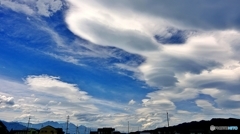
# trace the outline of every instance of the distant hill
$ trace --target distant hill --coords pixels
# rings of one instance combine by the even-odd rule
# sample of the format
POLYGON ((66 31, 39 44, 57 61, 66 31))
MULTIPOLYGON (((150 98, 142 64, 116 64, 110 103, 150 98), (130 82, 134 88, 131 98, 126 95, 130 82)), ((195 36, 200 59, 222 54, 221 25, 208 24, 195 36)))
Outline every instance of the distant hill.
MULTIPOLYGON (((41 128, 49 125, 52 126, 56 128, 62 128, 65 133, 66 127, 66 123, 60 123, 52 121, 47 121, 47 122, 35 124, 30 123, 29 126, 31 128, 41 129, 41 128)), ((17 122, 10 122, 2 121, 10 132, 11 128, 13 130, 22 130, 27 129, 27 123, 17 122)), ((81 134, 89 134, 91 130, 92 131, 96 131, 98 129, 96 128, 87 128, 86 126, 81 125, 78 129, 81 134)), ((69 133, 74 134, 76 133, 76 128, 77 128, 75 124, 69 123, 68 130, 69 133)))
MULTIPOLYGON (((146 134, 157 134, 162 133, 160 134, 167 133, 176 133, 187 134, 192 133, 196 134, 198 133, 205 134, 209 133, 214 134, 240 134, 240 119, 231 118, 227 119, 219 118, 214 118, 210 120, 193 121, 191 122, 185 122, 177 125, 166 127, 162 127, 152 130, 146 130, 142 131, 130 132, 130 134, 137 134, 141 133, 146 134), (223 128, 228 128, 228 126, 234 126, 235 126, 234 129, 222 130, 218 130, 219 127, 217 126, 227 126, 223 128)), ((229 127, 232 128, 234 127, 229 127)))
POLYGON ((194 121, 173 126, 158 128, 154 130, 151 131, 162 132, 164 132, 163 133, 168 131, 171 132, 189 133, 208 133, 210 132, 215 134, 227 133, 236 134, 240 134, 240 124, 240 119, 231 118, 227 119, 218 118, 214 118, 209 121, 201 120, 203 121, 194 121), (210 126, 227 126, 235 126, 239 129, 235 130, 216 130, 215 127, 214 128, 213 130, 210 130, 210 126))

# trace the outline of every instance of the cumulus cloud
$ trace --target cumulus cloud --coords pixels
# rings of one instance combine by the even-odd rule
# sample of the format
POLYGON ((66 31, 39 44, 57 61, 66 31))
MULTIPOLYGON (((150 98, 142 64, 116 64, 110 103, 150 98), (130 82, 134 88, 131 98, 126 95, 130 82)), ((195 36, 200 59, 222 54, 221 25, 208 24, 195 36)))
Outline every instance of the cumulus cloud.
POLYGON ((9 97, 2 95, 0 95, 0 104, 5 105, 3 104, 10 105, 14 105, 14 98, 13 97, 9 97))
MULTIPOLYGON (((72 115, 77 112, 81 109, 86 109, 84 110, 80 110, 84 113, 94 112, 98 112, 98 109, 93 102, 88 102, 91 97, 85 92, 81 91, 73 84, 69 84, 61 81, 56 77, 44 75, 38 76, 30 76, 25 79, 25 85, 18 82, 8 80, 4 80, 0 79, 1 86, 1 104, 8 104, 2 110, 6 111, 0 114, 3 118, 4 116, 4 120, 13 121, 11 120, 24 121, 26 116, 27 115, 32 117, 34 116, 36 120, 32 120, 33 122, 37 120, 42 121, 46 121, 51 118, 52 120, 57 121, 65 120, 65 115, 72 115), (6 115, 7 112, 9 116, 6 115)), ((78 120, 74 117, 71 121, 75 122, 78 120)))
POLYGON ((43 92, 51 95, 63 97, 68 99, 72 101, 87 100, 91 97, 88 94, 87 96, 87 92, 81 91, 75 86, 77 85, 65 83, 61 81, 58 80, 61 78, 57 77, 50 76, 44 75, 40 75, 42 76, 30 76, 26 78, 25 82, 29 87, 30 85, 30 89, 40 92, 43 92))
POLYGON ((62 0, 38 0, 36 3, 36 5, 38 9, 38 14, 45 16, 49 16, 53 13, 54 13, 62 8, 63 4, 62 0))
POLYGON ((46 75, 31 75, 24 79, 24 83, 22 83, 10 80, 4 80, 0 78, 0 83, 1 85, 0 92, 1 111, 0 115, 4 120, 9 121, 26 121, 29 116, 33 117, 32 118, 31 122, 35 123, 40 122, 48 121, 50 119, 53 121, 65 121, 67 115, 71 116, 71 122, 76 124, 81 123, 89 126, 96 127, 102 126, 103 127, 109 124, 117 125, 124 124, 121 120, 125 120, 129 115, 129 111, 125 111, 126 104, 117 103, 110 101, 94 98, 78 88, 77 85, 61 81, 59 77, 57 77, 46 75), (117 110, 119 113, 115 114, 117 110))

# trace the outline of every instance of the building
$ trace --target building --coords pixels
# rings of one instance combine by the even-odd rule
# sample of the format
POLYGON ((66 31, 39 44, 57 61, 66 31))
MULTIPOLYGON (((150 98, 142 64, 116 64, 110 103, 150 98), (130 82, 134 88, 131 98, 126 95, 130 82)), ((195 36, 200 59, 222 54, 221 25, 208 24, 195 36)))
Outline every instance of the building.
POLYGON ((26 130, 12 130, 8 133, 11 134, 28 134, 28 131, 26 130))
POLYGON ((90 131, 90 134, 98 134, 98 132, 96 131, 90 131))
POLYGON ((98 134, 113 134, 115 130, 114 128, 98 128, 98 134))
POLYGON ((30 128, 28 130, 28 134, 39 134, 39 130, 38 129, 30 128))
POLYGON ((8 134, 9 132, 6 127, 2 122, 1 120, 0 123, 0 134, 8 134))
POLYGON ((63 130, 61 129, 63 128, 55 128, 49 125, 40 129, 39 134, 64 134, 63 130))
POLYGON ((121 134, 121 132, 119 131, 114 131, 113 134, 121 134))
POLYGON ((98 128, 98 130, 96 131, 91 131, 90 134, 122 134, 118 131, 114 131, 116 130, 113 128, 98 128))
POLYGON ((11 134, 39 134, 39 130, 32 128, 31 128, 27 130, 12 130, 8 133, 11 134))

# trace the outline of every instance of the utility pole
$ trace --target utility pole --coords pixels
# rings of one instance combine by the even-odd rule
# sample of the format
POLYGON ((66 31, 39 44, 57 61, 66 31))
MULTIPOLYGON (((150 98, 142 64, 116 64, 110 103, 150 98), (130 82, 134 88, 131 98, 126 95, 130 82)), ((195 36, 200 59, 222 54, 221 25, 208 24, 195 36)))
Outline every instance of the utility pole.
POLYGON ((76 126, 76 134, 77 134, 78 126, 76 126))
POLYGON ((79 134, 79 128, 77 124, 76 129, 76 134, 79 134))
POLYGON ((68 126, 69 120, 69 116, 67 116, 67 125, 66 130, 66 134, 68 134, 68 126))
POLYGON ((128 134, 129 134, 129 120, 128 122, 128 134))
POLYGON ((29 116, 27 127, 27 133, 28 133, 30 121, 31 117, 29 116))
POLYGON ((169 128, 169 123, 168 112, 167 113, 167 118, 168 126, 169 128))

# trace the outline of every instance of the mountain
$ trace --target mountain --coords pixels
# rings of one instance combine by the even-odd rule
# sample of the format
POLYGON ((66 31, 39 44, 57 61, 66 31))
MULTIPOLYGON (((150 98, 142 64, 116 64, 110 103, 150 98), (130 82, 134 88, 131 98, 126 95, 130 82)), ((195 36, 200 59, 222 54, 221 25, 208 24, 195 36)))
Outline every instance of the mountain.
MULTIPOLYGON (((60 123, 52 121, 47 121, 47 122, 35 124, 31 123, 29 125, 30 128, 41 129, 41 128, 49 125, 54 127, 57 128, 62 128, 65 133, 66 129, 66 123, 60 123)), ((2 121, 9 131, 12 129, 13 130, 22 130, 27 129, 27 123, 17 122, 10 122, 2 121)), ((91 130, 92 131, 96 131, 98 129, 96 128, 89 128, 85 126, 82 125, 78 127, 78 131, 82 134, 89 134, 91 130)), ((68 128, 69 128, 68 131, 70 134, 75 134, 76 132, 76 130, 77 126, 71 123, 69 123, 68 128)))
POLYGON ((15 130, 22 130, 27 129, 27 127, 23 125, 18 122, 9 122, 3 121, 1 120, 6 127, 7 127, 8 131, 12 130, 10 129, 15 130))

